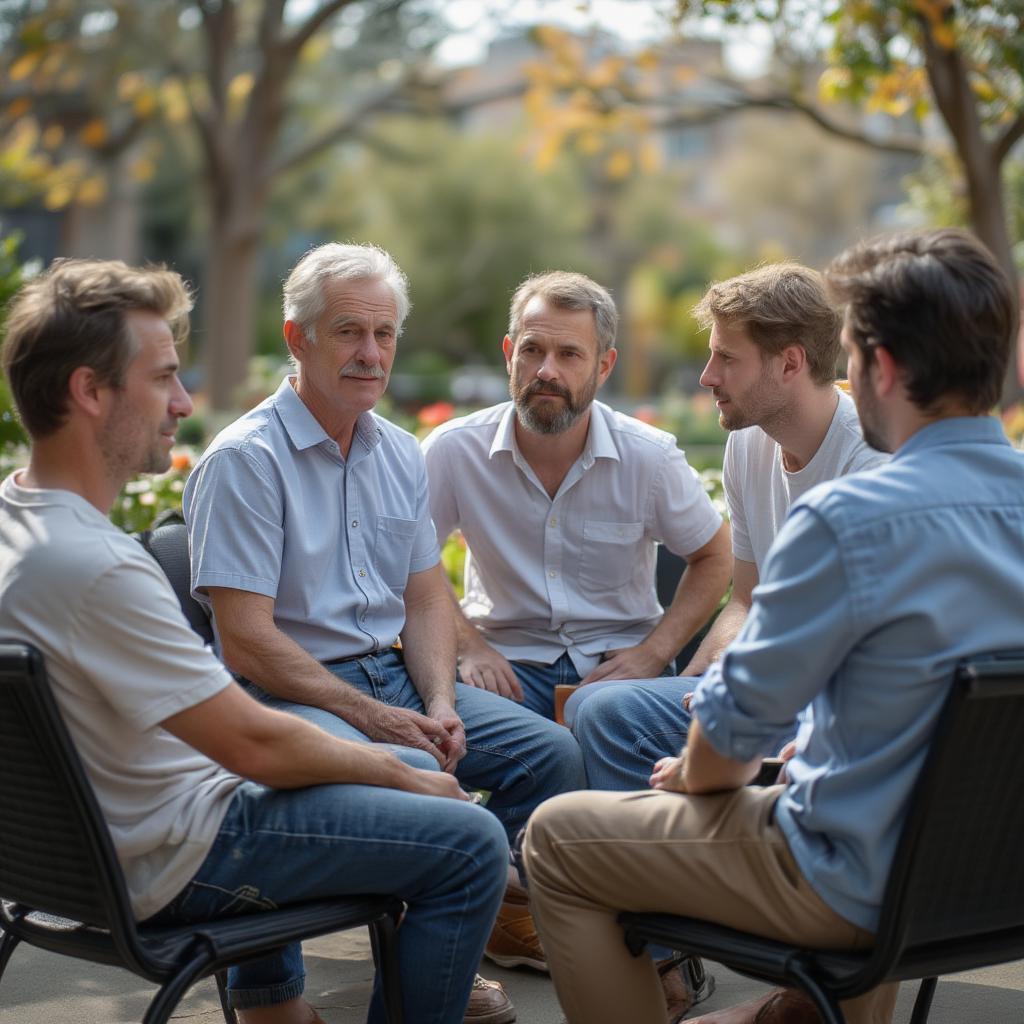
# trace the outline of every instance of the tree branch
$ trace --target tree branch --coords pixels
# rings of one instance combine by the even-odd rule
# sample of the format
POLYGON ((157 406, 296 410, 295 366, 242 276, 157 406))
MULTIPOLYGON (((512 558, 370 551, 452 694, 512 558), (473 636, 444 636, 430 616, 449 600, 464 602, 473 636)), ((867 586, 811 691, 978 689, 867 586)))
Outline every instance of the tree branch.
POLYGON ((294 59, 305 45, 319 30, 327 21, 346 7, 351 5, 356 0, 330 0, 321 7, 312 12, 307 19, 296 28, 282 43, 282 50, 294 59))
POLYGON ((1024 134, 1024 111, 1017 117, 993 143, 993 155, 997 165, 1001 165, 1003 161, 1024 134))

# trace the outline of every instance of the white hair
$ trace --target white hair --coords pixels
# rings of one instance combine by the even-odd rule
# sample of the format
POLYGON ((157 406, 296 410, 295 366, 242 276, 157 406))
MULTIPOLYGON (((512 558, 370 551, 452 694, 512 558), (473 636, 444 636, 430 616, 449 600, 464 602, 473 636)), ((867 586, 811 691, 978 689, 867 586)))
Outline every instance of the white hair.
POLYGON ((292 320, 299 324, 309 341, 316 342, 314 324, 325 307, 324 284, 331 280, 379 280, 388 286, 394 298, 398 319, 396 335, 400 333, 411 306, 408 294, 408 281, 390 254, 376 246, 355 244, 327 243, 314 248, 305 254, 289 275, 283 287, 283 312, 285 320, 292 320))

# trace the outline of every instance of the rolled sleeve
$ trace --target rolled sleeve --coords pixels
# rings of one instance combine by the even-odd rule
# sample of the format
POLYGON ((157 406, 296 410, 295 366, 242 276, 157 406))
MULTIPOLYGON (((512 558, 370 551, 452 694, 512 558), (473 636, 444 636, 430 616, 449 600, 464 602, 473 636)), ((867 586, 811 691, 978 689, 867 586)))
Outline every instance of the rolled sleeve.
POLYGON ((224 448, 205 459, 188 481, 183 502, 188 526, 192 569, 192 593, 199 601, 209 604, 204 588, 211 586, 242 590, 273 598, 277 597, 284 543, 284 508, 281 488, 273 484, 252 456, 238 449, 224 448))
POLYGON ((665 460, 653 489, 651 515, 652 524, 650 532, 674 553, 685 558, 705 545, 716 535, 723 521, 706 492, 698 474, 688 463, 683 452, 673 445, 668 449, 665 460))
POLYGON ((857 639, 841 548, 827 524, 810 509, 795 507, 773 546, 744 626, 719 663, 712 666, 695 688, 692 709, 711 745, 722 755, 744 762, 774 752, 793 734, 799 713, 826 687, 857 639))

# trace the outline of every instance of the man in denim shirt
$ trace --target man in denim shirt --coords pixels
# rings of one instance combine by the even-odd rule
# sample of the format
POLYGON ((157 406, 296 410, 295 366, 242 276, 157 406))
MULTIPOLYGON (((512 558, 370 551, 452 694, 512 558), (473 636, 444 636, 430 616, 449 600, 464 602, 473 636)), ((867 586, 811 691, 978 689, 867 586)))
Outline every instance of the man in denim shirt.
MULTIPOLYGON (((857 949, 871 946, 884 888, 910 796, 957 662, 966 655, 1019 645, 1024 586, 1024 458, 1008 444, 998 421, 985 415, 999 397, 1016 319, 1009 284, 986 250, 963 231, 908 233, 860 244, 838 258, 826 274, 835 298, 847 306, 843 337, 852 389, 868 443, 894 453, 891 463, 812 490, 795 504, 768 557, 752 608, 738 637, 697 685, 687 750, 654 766, 650 793, 575 793, 549 802, 532 819, 524 849, 535 917, 568 1022, 659 1021, 659 986, 649 959, 630 957, 615 919, 619 910, 664 910, 820 948, 857 949), (785 787, 743 788, 807 704, 813 708, 813 727, 801 730, 785 787), (587 984, 575 973, 587 963, 587 984)), ((758 1003, 704 1018, 706 1023, 803 1021, 800 997, 775 992, 758 1003)), ((842 1005, 850 1024, 891 1020, 896 986, 887 986, 842 1005)))

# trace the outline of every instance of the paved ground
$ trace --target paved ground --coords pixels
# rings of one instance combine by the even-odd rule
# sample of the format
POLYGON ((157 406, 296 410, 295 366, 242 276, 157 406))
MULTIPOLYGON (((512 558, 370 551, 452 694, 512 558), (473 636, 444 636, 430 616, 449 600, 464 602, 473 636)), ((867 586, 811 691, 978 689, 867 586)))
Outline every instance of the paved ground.
MULTIPOLYGON (((17 949, 0 984, 0 1024, 136 1024, 141 1020, 153 988, 125 971, 82 963, 22 946, 17 949)), ((364 1018, 372 970, 365 932, 353 932, 325 937, 306 944, 307 994, 328 1024, 359 1024, 364 1018)), ((951 977, 940 982, 929 1024, 1022 1024, 1024 1020, 1024 962, 951 977)), ((484 968, 485 975, 502 981, 514 999, 520 1024, 559 1024, 562 1018, 548 978, 528 971, 505 971, 489 965, 484 968)), ((222 1021, 213 981, 202 981, 180 1003, 174 1020, 205 1024, 222 1021)), ((760 986, 717 967, 711 967, 718 980, 718 991, 706 1005, 710 1008, 724 1006, 756 994, 760 986)), ((895 1024, 907 1024, 917 985, 907 984, 902 991, 895 1024)))

